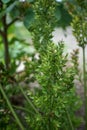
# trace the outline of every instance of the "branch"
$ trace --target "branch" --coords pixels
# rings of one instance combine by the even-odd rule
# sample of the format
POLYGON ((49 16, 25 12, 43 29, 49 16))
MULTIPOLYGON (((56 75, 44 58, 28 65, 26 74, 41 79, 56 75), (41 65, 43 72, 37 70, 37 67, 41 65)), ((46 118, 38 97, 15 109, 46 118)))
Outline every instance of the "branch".
POLYGON ((7 29, 9 27, 18 20, 20 19, 18 17, 16 18, 10 22, 7 26, 7 29))
POLYGON ((2 37, 4 36, 4 32, 1 30, 0 29, 0 33, 2 37))

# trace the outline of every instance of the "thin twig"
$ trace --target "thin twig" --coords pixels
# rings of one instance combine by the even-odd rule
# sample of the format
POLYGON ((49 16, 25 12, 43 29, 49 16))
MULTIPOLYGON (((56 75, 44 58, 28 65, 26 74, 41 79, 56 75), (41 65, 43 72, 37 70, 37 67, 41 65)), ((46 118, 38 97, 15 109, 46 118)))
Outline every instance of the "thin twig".
MULTIPOLYGON (((2 35, 4 46, 4 51, 5 49, 4 53, 5 61, 6 69, 9 69, 10 65, 10 59, 9 48, 8 35, 7 22, 6 17, 8 16, 4 15, 2 18, 3 30, 3 35, 2 35)), ((1 32, 2 32, 2 31, 1 30, 1 32)))
POLYGON ((66 110, 67 117, 71 128, 71 130, 74 130, 74 127, 69 113, 67 110, 68 109, 64 109, 66 110))
POLYGON ((20 89, 25 98, 34 111, 38 114, 40 114, 36 107, 34 105, 28 97, 21 86, 19 86, 20 89))
POLYGON ((14 23, 18 20, 20 19, 18 17, 16 18, 10 22, 7 26, 8 29, 13 23, 14 23))
POLYGON ((11 104, 2 86, 1 85, 0 83, 0 91, 2 94, 9 108, 12 113, 12 115, 13 115, 15 119, 17 124, 18 124, 21 129, 21 130, 25 130, 24 126, 23 125, 19 119, 11 104))
POLYGON ((1 30, 0 29, 0 33, 2 37, 4 36, 4 32, 1 30))

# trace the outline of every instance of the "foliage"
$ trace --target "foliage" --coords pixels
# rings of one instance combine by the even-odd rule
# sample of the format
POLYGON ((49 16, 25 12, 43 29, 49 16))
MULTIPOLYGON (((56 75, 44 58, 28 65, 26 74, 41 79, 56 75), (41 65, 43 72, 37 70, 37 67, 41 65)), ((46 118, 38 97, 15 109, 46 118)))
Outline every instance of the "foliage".
POLYGON ((76 123, 75 125, 77 118, 75 121, 74 112, 78 109, 77 107, 79 104, 78 100, 76 97, 75 91, 73 87, 74 86, 73 82, 75 73, 74 72, 74 68, 68 68, 66 67, 67 61, 67 56, 64 56, 63 54, 63 50, 64 46, 63 43, 58 43, 58 45, 57 46, 52 43, 51 43, 47 45, 47 48, 45 52, 43 51, 42 55, 40 55, 41 61, 41 65, 40 63, 36 70, 36 79, 40 85, 41 88, 34 94, 32 92, 28 91, 28 95, 29 97, 35 105, 37 109, 39 112, 39 114, 36 113, 36 114, 29 116, 27 114, 27 119, 32 130, 32 128, 36 130, 41 129, 39 130, 49 129, 51 130, 56 129, 54 130, 61 129, 74 129, 73 126, 75 127, 76 123), (68 116, 69 114, 70 118, 68 116), (77 103, 78 105, 76 105, 77 103))
MULTIPOLYGON (((52 32, 55 26, 54 23, 56 20, 54 16, 54 14, 56 3, 52 0, 51 3, 53 7, 49 6, 50 2, 48 1, 42 2, 44 1, 38 0, 40 1, 36 1, 35 5, 34 5, 35 19, 34 25, 32 25, 32 31, 33 29, 32 38, 37 52, 39 52, 39 58, 35 67, 35 65, 36 61, 34 60, 31 61, 34 68, 30 69, 33 67, 29 66, 28 70, 33 70, 31 72, 32 75, 34 71, 34 75, 33 79, 37 81, 39 81, 38 82, 40 86, 39 90, 35 91, 35 95, 30 91, 27 92, 29 98, 37 109, 39 113, 31 114, 31 116, 26 115, 26 119, 30 126, 32 130, 33 129, 38 130, 38 129, 42 130, 47 129, 53 130, 54 129, 71 129, 73 130, 75 125, 77 124, 74 116, 74 112, 78 109, 76 105, 77 103, 78 105, 78 100, 75 94, 74 86, 73 82, 75 74, 75 70, 72 66, 71 68, 67 67, 67 54, 65 57, 63 53, 64 46, 62 42, 58 43, 58 45, 54 45, 52 42, 52 32), (38 8, 41 8, 40 12, 39 13, 38 8)), ((29 109, 30 111, 30 107, 28 105, 29 109)), ((30 71, 29 72, 30 75, 30 71)))
POLYGON ((73 19, 72 23, 71 24, 73 28, 73 33, 76 38, 78 42, 79 46, 83 47, 84 46, 87 44, 86 41, 87 43, 87 20, 86 19, 87 15, 86 11, 87 13, 87 6, 86 8, 87 1, 85 0, 81 1, 77 0, 73 0, 73 3, 67 2, 68 10, 69 8, 69 13, 72 15, 73 19))
POLYGON ((45 47, 43 48, 45 48, 47 44, 51 41, 52 36, 52 32, 55 26, 56 20, 54 19, 56 19, 54 14, 55 8, 55 3, 57 2, 50 0, 52 1, 43 1, 45 2, 41 1, 36 1, 34 5, 33 6, 35 15, 35 19, 31 27, 31 31, 33 39, 34 47, 35 45, 36 50, 40 50, 44 45, 45 47), (39 7, 39 11, 38 9, 39 7))
MULTIPOLYGON (((1 48, 1 58, 4 57, 4 60, 2 58, 2 61, 6 61, 5 62, 6 66, 13 66, 11 65, 7 65, 10 64, 13 59, 12 58, 14 57, 9 56, 14 54, 10 52, 11 45, 16 46, 14 45, 16 41, 18 41, 20 45, 22 41, 23 44, 21 45, 25 44, 24 45, 26 49, 27 47, 25 43, 27 43, 23 40, 25 39, 20 38, 22 39, 16 39, 18 38, 14 36, 10 38, 9 39, 10 35, 13 35, 14 31, 14 29, 10 33, 10 31, 12 28, 16 28, 17 30, 17 27, 15 25, 16 22, 22 21, 25 27, 30 30, 31 25, 34 20, 35 16, 33 9, 33 5, 35 1, 33 0, 26 0, 24 1, 20 0, 16 1, 10 0, 1 0, 0 3, 0 20, 1 18, 0 25, 1 28, 0 31, 1 36, 0 40, 1 45, 4 41, 6 42, 7 41, 6 45, 4 42, 4 50, 5 58, 3 55, 2 44, 1 46, 0 44, 1 48), (8 32, 7 36, 4 37, 4 33, 7 34, 4 32, 8 32), (7 44, 7 48, 6 46, 7 44)), ((68 23, 68 26, 71 20, 70 16, 66 10, 64 8, 64 4, 63 6, 62 2, 58 2, 57 5, 57 7, 55 11, 55 15, 57 19, 57 22, 55 23, 55 27, 56 25, 61 26, 64 28, 67 26, 68 23), (66 16, 67 18, 68 21, 66 21, 66 16), (64 18, 64 20, 62 20, 60 19, 64 18), (60 24, 61 22, 61 25, 60 24)), ((23 51, 19 50, 19 51, 21 58, 24 54, 23 51)), ((19 29, 18 31, 21 33, 19 29)), ((50 12, 52 11, 50 10, 49 10, 50 12)), ((51 6, 51 3, 50 4, 51 6)), ((39 9, 38 10, 39 12, 39 9)), ((15 55, 15 52, 14 53, 15 55)))
POLYGON ((64 2, 59 2, 56 8, 55 15, 57 19, 57 25, 56 23, 57 27, 63 27, 61 28, 66 29, 67 26, 70 26, 71 20, 72 22, 72 17, 71 16, 68 12, 65 6, 64 7, 64 2))
POLYGON ((64 55, 64 46, 63 42, 59 42, 56 46, 52 41, 52 32, 56 26, 57 22, 55 15, 55 10, 59 3, 53 0, 38 0, 32 1, 34 0, 21 1, 15 0, 17 1, 11 0, 1 0, 0 3, 0 35, 1 33, 0 43, 4 45, 4 54, 5 56, 4 61, 4 65, 1 61, 0 68, 0 91, 1 97, 0 103, 4 102, 0 108, 2 110, 6 110, 10 112, 5 114, 6 118, 2 118, 4 114, 0 113, 2 117, 1 118, 0 123, 6 124, 2 126, 8 130, 11 129, 18 129, 25 130, 23 129, 45 130, 43 129, 51 130, 56 129, 54 130, 61 129, 59 130, 65 129, 70 130, 70 129, 74 130, 74 127, 77 127, 78 123, 77 117, 75 120, 75 112, 79 107, 80 104, 75 92, 74 85, 73 80, 74 82, 75 71, 74 67, 67 67, 67 55, 64 55), (18 36, 13 35, 14 30, 16 26, 15 22, 19 22, 17 21, 22 21, 28 30, 31 32, 33 44, 34 48, 34 52, 32 55, 29 51, 25 51, 23 47, 29 47, 25 39, 17 37, 18 36), (22 100, 20 105, 15 105, 11 100, 15 93, 18 100, 17 94, 25 98, 24 103, 22 100), (35 93, 32 93, 27 86, 30 83, 35 81, 39 84, 39 89, 35 90, 35 93), (25 63, 25 67, 23 73, 16 73, 17 67, 17 60, 19 63, 23 61, 25 63), (18 109, 22 114, 23 122, 22 120, 17 113, 18 109), (17 45, 15 53, 14 51, 15 43, 17 45), (34 58, 36 54, 38 54, 38 58, 34 58), (27 85, 26 85, 21 81, 27 82, 27 85), (11 119, 13 120, 11 125, 11 119), (10 54, 11 49, 12 53, 10 54), (23 119, 26 118, 26 120, 23 119), (24 84, 24 88, 23 85, 24 84))
POLYGON ((72 24, 71 24, 73 28, 73 33, 77 40, 78 44, 82 49, 83 55, 83 74, 84 90, 84 99, 85 115, 85 129, 87 129, 87 84, 86 79, 87 81, 86 76, 86 64, 85 66, 86 62, 85 54, 85 50, 87 43, 87 8, 86 4, 87 6, 87 2, 86 0, 80 1, 82 0, 72 0, 74 1, 70 3, 69 1, 68 4, 69 11, 73 18, 72 24), (71 8, 72 6, 72 10, 71 8))

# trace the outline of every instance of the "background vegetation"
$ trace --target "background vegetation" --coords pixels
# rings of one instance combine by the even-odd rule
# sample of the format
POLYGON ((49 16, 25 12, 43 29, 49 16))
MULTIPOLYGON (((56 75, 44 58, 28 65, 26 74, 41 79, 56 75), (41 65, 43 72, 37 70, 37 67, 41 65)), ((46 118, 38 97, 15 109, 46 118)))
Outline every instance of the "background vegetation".
POLYGON ((82 118, 78 117, 75 113, 80 109, 81 105, 81 99, 77 96, 76 92, 76 88, 74 84, 74 80, 77 75, 79 80, 78 57, 78 51, 73 52, 71 61, 68 60, 68 54, 64 54, 64 42, 60 41, 56 46, 52 40, 52 34, 53 30, 57 27, 62 27, 64 30, 72 21, 73 33, 78 41, 78 45, 82 48, 83 52, 83 79, 81 79, 84 84, 84 98, 85 114, 85 118, 83 117, 83 120, 85 124, 85 130, 87 129, 87 95, 86 78, 85 55, 85 49, 87 42, 87 19, 86 21, 87 13, 86 0, 81 1, 79 0, 75 0, 69 1, 67 0, 59 2, 52 0, 27 0, 23 1, 13 0, 0 0, 0 129, 4 129, 9 130, 14 129, 29 130, 71 130, 69 129, 75 130, 79 126, 82 121, 82 118), (18 69, 22 63, 23 68, 20 72, 18 69), (69 66, 69 61, 73 65, 69 66))

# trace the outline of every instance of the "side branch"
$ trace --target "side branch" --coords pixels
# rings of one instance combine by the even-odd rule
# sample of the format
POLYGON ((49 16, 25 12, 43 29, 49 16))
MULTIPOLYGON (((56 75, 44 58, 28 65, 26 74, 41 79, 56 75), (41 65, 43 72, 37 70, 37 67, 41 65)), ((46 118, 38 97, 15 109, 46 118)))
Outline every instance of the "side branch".
POLYGON ((14 23, 18 20, 20 19, 18 17, 16 18, 7 25, 7 29, 8 28, 14 23))
POLYGON ((0 29, 0 33, 2 37, 4 36, 4 32, 1 30, 0 29))

